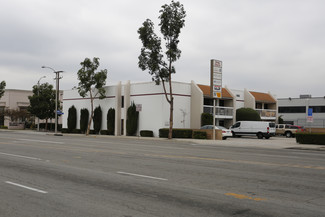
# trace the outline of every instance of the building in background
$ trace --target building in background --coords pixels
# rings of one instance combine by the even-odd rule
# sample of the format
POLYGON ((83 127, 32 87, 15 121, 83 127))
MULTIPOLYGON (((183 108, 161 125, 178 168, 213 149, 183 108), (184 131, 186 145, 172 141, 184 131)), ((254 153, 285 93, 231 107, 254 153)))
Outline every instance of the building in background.
MULTIPOLYGON (((6 90, 5 88, 5 92, 3 96, 1 97, 0 102, 0 111, 4 111, 5 109, 20 110, 18 111, 26 110, 27 112, 27 109, 30 104, 28 96, 34 95, 32 94, 34 93, 30 90, 7 89, 6 90)), ((10 123, 10 118, 0 115, 0 126, 5 126, 9 127, 10 123)), ((26 121, 26 120, 27 119, 23 118, 19 120, 16 121, 22 123, 26 121)), ((62 102, 62 99, 63 91, 60 91, 60 98, 59 98, 62 102)), ((45 123, 45 120, 40 120, 40 123, 45 123)), ((59 118, 59 123, 62 123, 61 118, 59 118)), ((37 119, 35 123, 36 125, 37 123, 37 119)), ((49 124, 51 120, 48 120, 49 124)))
POLYGON ((278 115, 281 116, 285 123, 290 124, 307 127, 316 128, 325 128, 325 97, 313 97, 310 95, 300 95, 300 98, 282 98, 278 99, 278 115), (309 109, 312 109, 311 118, 308 118, 308 113, 309 109))

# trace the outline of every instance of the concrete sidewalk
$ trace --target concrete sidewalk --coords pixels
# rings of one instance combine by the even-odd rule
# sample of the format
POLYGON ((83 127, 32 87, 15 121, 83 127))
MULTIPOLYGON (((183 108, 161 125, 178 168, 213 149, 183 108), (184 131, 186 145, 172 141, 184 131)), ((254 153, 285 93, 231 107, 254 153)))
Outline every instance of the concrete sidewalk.
MULTIPOLYGON (((122 136, 95 135, 89 135, 89 137, 98 138, 122 139, 139 140, 145 140, 173 142, 177 142, 189 144, 194 145, 223 146, 240 147, 261 148, 280 149, 291 149, 304 150, 325 151, 325 145, 319 145, 297 144, 295 138, 276 137, 272 137, 269 139, 258 139, 254 136, 255 137, 228 138, 227 140, 210 140, 188 139, 175 139, 169 140, 165 138, 149 137, 122 136)), ((5 132, 26 134, 45 135, 54 136, 54 132, 40 132, 32 130, 12 130, 0 129, 0 132, 4 133, 5 132)), ((86 136, 83 134, 62 134, 68 136, 86 136)))

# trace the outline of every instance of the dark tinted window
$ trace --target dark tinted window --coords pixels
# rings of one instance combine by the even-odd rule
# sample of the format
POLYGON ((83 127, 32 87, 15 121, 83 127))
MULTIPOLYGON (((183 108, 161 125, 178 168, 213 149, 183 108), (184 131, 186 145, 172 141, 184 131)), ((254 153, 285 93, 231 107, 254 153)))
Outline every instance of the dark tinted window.
POLYGON ((313 109, 313 113, 325 113, 325 106, 310 106, 308 107, 313 109))
POLYGON ((275 128, 275 123, 269 123, 269 127, 274 128, 275 128))
POLYGON ((294 107, 279 107, 278 110, 279 113, 306 113, 306 107, 304 106, 296 106, 294 107))

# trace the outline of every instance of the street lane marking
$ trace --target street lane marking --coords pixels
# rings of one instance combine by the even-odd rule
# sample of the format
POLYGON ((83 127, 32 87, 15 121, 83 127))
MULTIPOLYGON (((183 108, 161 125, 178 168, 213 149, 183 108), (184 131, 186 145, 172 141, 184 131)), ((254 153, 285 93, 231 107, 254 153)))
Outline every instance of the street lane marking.
POLYGON ((192 156, 185 156, 167 155, 147 154, 143 154, 146 156, 153 157, 157 157, 173 159, 186 159, 203 160, 221 162, 239 163, 256 165, 275 166, 297 168, 309 169, 324 170, 325 170, 325 167, 319 166, 303 165, 289 164, 271 163, 254 161, 240 160, 225 159, 219 158, 198 157, 192 156))
POLYGON ((25 141, 38 142, 47 143, 60 144, 64 144, 64 142, 49 141, 38 140, 24 139, 18 139, 16 140, 25 141))
POLYGON ((48 192, 34 188, 26 186, 12 182, 8 181, 5 182, 5 183, 19 187, 33 191, 44 194, 47 194, 48 192))
POLYGON ((146 178, 155 179, 157 180, 168 181, 168 179, 161 178, 157 177, 149 176, 137 174, 124 172, 118 171, 117 173, 122 175, 126 175, 139 177, 146 178))
POLYGON ((22 158, 34 160, 42 161, 42 159, 38 158, 25 156, 12 154, 0 152, 1 155, 4 155, 9 156, 22 158))
POLYGON ((238 199, 245 199, 257 201, 264 201, 267 199, 263 198, 255 198, 245 195, 233 193, 226 193, 225 195, 234 197, 238 199))

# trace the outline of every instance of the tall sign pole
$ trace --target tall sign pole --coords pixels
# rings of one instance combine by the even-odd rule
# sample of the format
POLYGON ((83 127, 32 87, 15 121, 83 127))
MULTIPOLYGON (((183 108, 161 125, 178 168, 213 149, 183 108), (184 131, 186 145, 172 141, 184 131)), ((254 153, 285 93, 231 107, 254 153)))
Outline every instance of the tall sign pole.
MULTIPOLYGON (((210 62, 210 94, 213 99, 213 126, 215 126, 215 102, 216 99, 221 99, 222 97, 222 61, 213 59, 210 62)), ((213 140, 215 140, 215 129, 213 129, 213 140)))

